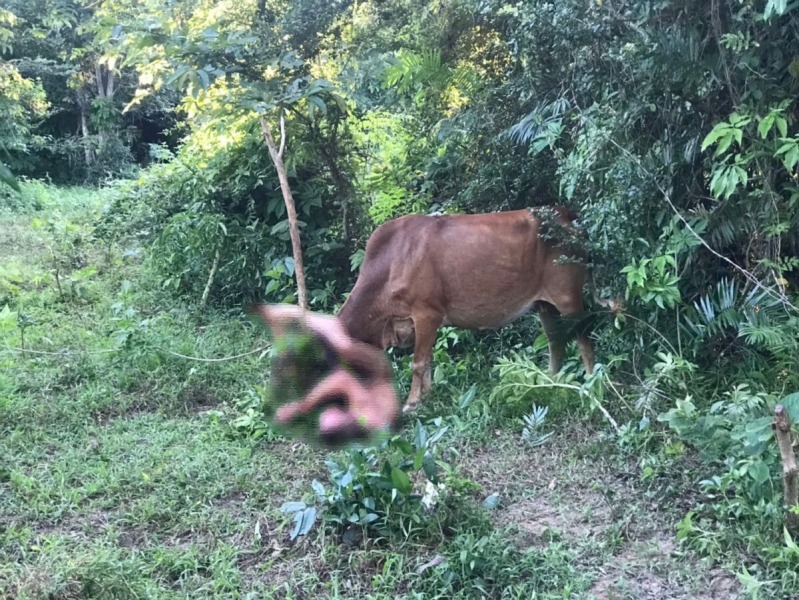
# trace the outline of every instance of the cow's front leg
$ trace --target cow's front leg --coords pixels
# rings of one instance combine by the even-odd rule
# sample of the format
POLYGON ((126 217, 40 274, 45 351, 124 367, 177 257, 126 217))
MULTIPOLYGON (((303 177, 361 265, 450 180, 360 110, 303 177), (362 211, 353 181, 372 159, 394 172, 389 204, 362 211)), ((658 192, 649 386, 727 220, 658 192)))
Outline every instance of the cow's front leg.
POLYGON ((425 312, 417 314, 413 314, 412 318, 414 323, 415 339, 412 369, 412 380, 410 393, 403 409, 403 413, 409 413, 417 409, 422 397, 426 394, 432 384, 432 352, 437 331, 444 319, 439 314, 425 312))
POLYGON ((575 323, 575 319, 579 319, 583 314, 583 306, 578 294, 575 294, 576 300, 569 302, 564 300, 555 307, 543 302, 540 314, 544 329, 549 339, 550 355, 550 367, 552 374, 558 373, 562 364, 564 351, 567 339, 573 332, 575 325, 577 326, 577 342, 587 375, 592 375, 594 368, 594 351, 592 342, 580 323, 575 323), (558 310, 562 317, 558 318, 558 310))

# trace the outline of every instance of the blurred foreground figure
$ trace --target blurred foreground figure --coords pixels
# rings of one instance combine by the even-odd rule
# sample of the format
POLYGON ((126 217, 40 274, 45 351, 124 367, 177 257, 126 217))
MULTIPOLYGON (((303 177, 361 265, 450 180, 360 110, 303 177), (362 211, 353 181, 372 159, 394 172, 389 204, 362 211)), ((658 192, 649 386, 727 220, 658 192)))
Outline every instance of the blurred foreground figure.
POLYGON ((272 408, 276 408, 273 419, 279 426, 292 428, 306 439, 320 441, 324 444, 336 444, 352 440, 368 438, 381 432, 390 431, 398 421, 399 403, 393 384, 390 364, 380 350, 350 337, 336 317, 312 313, 294 305, 257 305, 252 308, 274 332, 275 340, 273 355, 271 388, 272 408))

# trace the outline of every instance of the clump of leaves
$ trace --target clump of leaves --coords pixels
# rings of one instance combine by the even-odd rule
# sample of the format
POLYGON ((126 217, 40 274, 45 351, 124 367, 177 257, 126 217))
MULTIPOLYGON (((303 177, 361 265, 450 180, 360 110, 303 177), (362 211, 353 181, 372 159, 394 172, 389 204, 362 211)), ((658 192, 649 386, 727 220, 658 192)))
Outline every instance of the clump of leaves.
MULTIPOLYGON (((230 433, 241 435, 257 440, 273 441, 281 437, 273 428, 273 425, 265 418, 263 410, 264 398, 269 392, 261 386, 256 386, 234 402, 235 416, 226 423, 230 433)), ((225 411, 212 411, 212 417, 218 419, 225 416, 225 411)))
POLYGON ((340 532, 345 542, 353 542, 360 536, 373 534, 382 537, 401 535, 405 540, 426 531, 432 521, 427 516, 431 509, 422 502, 424 496, 416 488, 420 480, 441 488, 438 467, 447 465, 436 457, 438 445, 448 429, 440 418, 425 425, 417 421, 410 441, 399 434, 374 446, 347 449, 340 457, 326 460, 330 481, 327 486, 315 479, 312 484, 316 503, 292 502, 283 505, 282 511, 294 515, 295 526, 291 534, 291 539, 309 533, 317 518, 316 506, 321 506, 324 521, 340 532))
MULTIPOLYGON (((760 529, 773 532, 782 504, 782 488, 779 482, 779 457, 772 430, 774 398, 761 392, 755 392, 743 383, 724 394, 724 398, 716 402, 707 410, 700 410, 689 396, 676 402, 675 406, 658 417, 659 421, 665 422, 680 440, 698 449, 705 476, 700 482, 705 501, 697 506, 681 525, 680 537, 699 551, 711 553, 716 543, 710 540, 708 530, 704 527, 714 521, 722 524, 730 519, 738 520, 746 516, 750 532, 760 529), (704 525, 692 524, 692 516, 696 516, 704 525)), ((796 417, 797 407, 787 402, 796 417)))
POLYGON ((769 481, 771 469, 776 467, 777 461, 776 448, 772 442, 773 434, 771 427, 772 419, 768 410, 773 401, 766 394, 752 392, 746 384, 741 384, 725 394, 725 398, 716 402, 706 411, 698 410, 690 396, 676 402, 676 406, 658 417, 682 440, 701 450, 701 456, 710 463, 722 462, 728 470, 724 475, 711 477, 703 482, 704 487, 722 487, 726 489, 732 486, 755 504, 762 499, 773 499, 775 488, 771 486, 763 486, 769 481))

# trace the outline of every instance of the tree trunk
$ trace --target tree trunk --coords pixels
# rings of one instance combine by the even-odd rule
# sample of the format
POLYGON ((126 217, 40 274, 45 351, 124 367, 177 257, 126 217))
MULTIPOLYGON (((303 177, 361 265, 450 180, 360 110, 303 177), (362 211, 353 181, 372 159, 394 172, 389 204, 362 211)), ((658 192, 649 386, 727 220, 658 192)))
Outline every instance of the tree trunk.
POLYGON ((791 533, 799 532, 799 514, 794 512, 799 504, 799 483, 795 453, 793 449, 790 425, 786 409, 781 405, 776 405, 775 410, 774 430, 783 463, 783 476, 784 498, 787 509, 786 517, 786 524, 791 533))
POLYGON ((88 119, 87 115, 88 109, 88 103, 84 89, 78 92, 78 101, 80 112, 80 128, 83 141, 85 162, 87 166, 91 166, 94 162, 94 158, 90 142, 90 134, 88 124, 88 119))
POLYGON ((347 250, 351 252, 352 238, 352 231, 351 222, 353 217, 349 209, 354 199, 354 190, 352 185, 339 167, 337 159, 339 155, 337 140, 337 129, 334 129, 330 139, 325 139, 315 125, 309 121, 309 128, 319 143, 319 150, 331 174, 342 209, 342 220, 344 243, 347 250))
POLYGON ((205 306, 210 293, 218 267, 220 256, 219 250, 216 250, 215 257, 211 267, 205 288, 201 297, 200 304, 200 309, 203 309, 205 306))
MULTIPOLYGON (((98 97, 111 102, 116 91, 116 85, 114 69, 114 63, 112 60, 108 65, 104 65, 99 62, 95 63, 95 78, 98 97)), ((109 123, 106 122, 100 125, 98 133, 98 145, 101 149, 106 146, 109 138, 109 123)))
POLYGON ((339 154, 337 142, 337 132, 335 128, 330 138, 325 138, 314 123, 293 106, 288 108, 306 123, 317 142, 320 153, 327 166, 336 189, 337 196, 341 204, 342 214, 343 244, 349 253, 352 249, 352 223, 356 216, 351 209, 354 205, 355 194, 353 186, 349 180, 342 172, 338 165, 337 158, 339 154))
POLYGON ((323 157, 327 163, 338 194, 342 209, 342 221, 344 242, 348 249, 352 243, 351 236, 352 238, 351 218, 349 208, 354 192, 350 183, 341 172, 338 166, 336 159, 323 146, 322 153, 323 157))
POLYGON ((261 117, 260 122, 264 137, 272 160, 277 170, 281 189, 287 211, 291 241, 293 251, 294 265, 298 294, 298 303, 301 308, 308 309, 307 294, 304 271, 300 236, 295 205, 289 184, 285 167, 282 157, 286 142, 284 117, 281 115, 280 119, 281 137, 279 149, 275 142, 265 118, 261 117))

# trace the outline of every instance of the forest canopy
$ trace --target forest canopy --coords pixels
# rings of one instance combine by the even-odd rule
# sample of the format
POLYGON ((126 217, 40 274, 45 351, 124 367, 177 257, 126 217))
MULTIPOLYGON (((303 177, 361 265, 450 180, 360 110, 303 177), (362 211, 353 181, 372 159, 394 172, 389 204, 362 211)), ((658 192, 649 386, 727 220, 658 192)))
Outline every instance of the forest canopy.
POLYGON ((411 212, 481 212, 560 203, 576 209, 588 234, 591 259, 605 292, 625 292, 622 272, 639 274, 626 293, 660 308, 693 301, 716 285, 768 286, 782 300, 798 281, 796 92, 799 73, 799 45, 794 7, 785 2, 586 2, 401 1, 397 2, 244 1, 158 2, 9 1, 0 15, 3 126, 0 135, 4 165, 19 177, 45 177, 61 183, 104 182, 123 177, 112 212, 127 223, 129 217, 162 246, 160 266, 168 283, 188 293, 220 251, 215 299, 231 303, 254 296, 290 294, 292 269, 284 211, 258 121, 264 116, 277 130, 279 114, 286 118, 286 162, 300 215, 316 304, 327 304, 343 292, 366 236, 382 221, 411 212))

